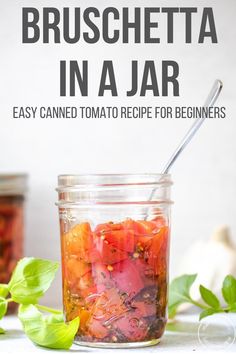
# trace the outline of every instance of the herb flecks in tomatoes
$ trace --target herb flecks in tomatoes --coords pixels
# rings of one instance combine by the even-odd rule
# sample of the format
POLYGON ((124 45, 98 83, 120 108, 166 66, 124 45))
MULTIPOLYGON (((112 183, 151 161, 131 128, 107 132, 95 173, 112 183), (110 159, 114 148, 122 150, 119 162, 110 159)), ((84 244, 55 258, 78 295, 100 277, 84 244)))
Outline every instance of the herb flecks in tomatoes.
POLYGON ((167 269, 169 229, 165 220, 161 215, 152 220, 137 220, 127 219, 118 223, 109 222, 97 225, 93 230, 88 223, 82 223, 75 226, 68 232, 62 235, 63 262, 64 302, 66 318, 70 320, 76 316, 81 316, 81 325, 78 335, 79 340, 84 341, 111 342, 127 342, 148 341, 156 338, 157 333, 162 333, 165 325, 165 318, 167 291, 167 269))
POLYGON ((99 256, 99 259, 101 263, 108 265, 112 265, 113 263, 117 263, 123 260, 128 258, 128 253, 117 248, 112 244, 105 239, 97 236, 94 238, 94 242, 95 248, 99 256))
POLYGON ((122 262, 120 262, 115 265, 114 264, 114 269, 112 273, 111 272, 111 277, 115 284, 117 288, 121 291, 125 293, 130 297, 132 297, 140 291, 143 287, 144 286, 142 278, 142 273, 141 275, 142 270, 138 267, 136 263, 129 259, 126 260, 122 262))
POLYGON ((134 248, 134 232, 132 229, 130 230, 126 228, 125 227, 123 223, 114 224, 112 223, 108 223, 106 224, 102 224, 97 226, 95 230, 95 234, 108 242, 111 245, 120 250, 127 252, 133 252, 134 248))
POLYGON ((155 274, 159 274, 163 271, 166 266, 167 258, 167 252, 169 231, 168 227, 164 226, 160 229, 160 230, 152 239, 148 241, 147 246, 146 244, 148 255, 148 263, 154 270, 155 274))
POLYGON ((91 260, 91 252, 93 248, 93 244, 92 233, 91 228, 89 223, 82 223, 75 226, 66 234, 65 235, 65 242, 66 252, 70 255, 68 256, 74 255, 78 257, 82 260, 86 262, 92 261, 91 260))

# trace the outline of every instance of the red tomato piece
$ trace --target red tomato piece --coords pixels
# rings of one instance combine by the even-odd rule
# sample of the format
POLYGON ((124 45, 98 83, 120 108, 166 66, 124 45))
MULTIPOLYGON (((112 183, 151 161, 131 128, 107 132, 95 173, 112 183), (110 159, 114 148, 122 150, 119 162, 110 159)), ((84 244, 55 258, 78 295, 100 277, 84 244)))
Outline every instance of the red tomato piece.
POLYGON ((168 236, 168 232, 169 230, 167 226, 165 226, 161 228, 159 232, 152 237, 147 243, 147 248, 149 248, 152 252, 153 255, 155 255, 159 252, 161 247, 162 247, 163 243, 165 243, 167 240, 168 236))
POLYGON ((134 304, 133 304, 138 311, 142 314, 142 317, 154 316, 156 314, 157 310, 156 305, 152 303, 149 304, 144 302, 145 301, 140 301, 138 302, 134 302, 134 304))
POLYGON ((0 237, 3 237, 4 235, 4 234, 6 227, 7 223, 5 218, 1 215, 0 216, 0 237))
POLYGON ((16 214, 18 210, 18 207, 16 205, 1 203, 0 206, 0 214, 2 214, 2 215, 7 217, 11 216, 10 217, 14 216, 15 212, 16 214))
POLYGON ((89 311, 85 309, 81 309, 78 314, 78 315, 80 318, 80 323, 79 330, 83 332, 85 332, 87 327, 87 323, 90 317, 91 316, 89 311))
POLYGON ((96 284, 97 292, 99 294, 103 292, 107 289, 114 287, 114 283, 111 278, 111 273, 107 268, 108 266, 101 263, 96 263, 92 264, 92 273, 95 284, 96 284))
POLYGON ((156 224, 151 221, 139 220, 141 221, 136 221, 136 227, 138 236, 139 235, 145 235, 149 236, 155 230, 156 226, 156 224))
POLYGON ((148 264, 153 268, 155 275, 159 274, 163 271, 163 267, 165 267, 168 255, 168 251, 167 246, 168 248, 169 229, 166 225, 160 229, 160 230, 152 239, 148 241, 146 245, 147 246, 148 260, 148 264))
POLYGON ((140 341, 144 339, 147 334, 148 330, 148 325, 144 318, 142 317, 142 313, 137 309, 135 310, 131 310, 125 314, 126 315, 119 319, 114 323, 114 328, 118 329, 130 342, 140 341))
POLYGON ((64 248, 65 246, 65 252, 69 254, 70 257, 70 255, 74 255, 78 257, 82 260, 86 262, 93 262, 96 255, 94 255, 93 244, 92 232, 89 223, 80 223, 72 228, 68 233, 61 237, 65 237, 64 248))
POLYGON ((94 231, 96 234, 101 236, 104 232, 116 230, 120 230, 122 229, 122 225, 121 223, 117 223, 110 222, 106 223, 97 225, 94 231))
POLYGON ((123 302, 123 301, 118 292, 115 288, 105 290, 96 301, 93 306, 91 316, 87 324, 89 334, 94 337, 100 339, 105 337, 109 332, 107 327, 108 325, 107 321, 113 322, 116 319, 123 315, 127 310, 123 302))
POLYGON ((119 230, 110 232, 104 234, 105 238, 110 244, 119 249, 130 253, 134 251, 134 232, 131 230, 119 230))
POLYGON ((134 236, 135 242, 137 246, 141 246, 143 247, 145 245, 146 241, 150 240, 154 233, 158 232, 157 226, 155 222, 151 221, 141 220, 136 221, 129 219, 127 219, 124 223, 124 227, 128 229, 132 229, 134 233, 134 236))
POLYGON ((74 280, 73 279, 77 278, 77 279, 82 277, 91 270, 91 265, 78 259, 71 258, 67 260, 65 266, 65 274, 66 278, 70 279, 74 280))
POLYGON ((157 303, 158 293, 161 293, 160 292, 157 286, 157 282, 153 281, 151 285, 147 286, 146 286, 140 291, 134 299, 133 297, 131 304, 132 308, 134 308, 138 309, 142 316, 143 317, 147 317, 156 315, 157 311, 157 303))
POLYGON ((102 320, 103 322, 111 319, 111 317, 116 316, 120 316, 124 314, 127 310, 122 298, 121 297, 119 291, 115 288, 110 288, 103 292, 97 300, 95 304, 94 303, 93 313, 93 317, 97 319, 102 320))
POLYGON ((102 339, 107 336, 109 332, 108 328, 101 323, 102 322, 93 318, 90 318, 88 322, 87 320, 87 324, 86 326, 88 329, 88 334, 94 338, 101 339, 102 339))
POLYGON ((84 276, 79 279, 77 283, 77 287, 78 291, 82 297, 86 299, 89 295, 95 294, 97 291, 96 286, 94 283, 92 275, 92 273, 91 271, 87 273, 84 276))
POLYGON ((135 235, 138 236, 142 235, 145 236, 149 236, 154 232, 156 233, 162 227, 166 225, 165 219, 161 216, 149 221, 145 220, 141 220, 135 221, 131 219, 127 219, 123 222, 124 228, 129 230, 133 230, 135 235))
POLYGON ((161 229, 162 227, 167 226, 167 223, 164 217, 163 216, 159 216, 152 220, 153 223, 155 223, 157 229, 161 229))
POLYGON ((119 290, 122 292, 126 293, 129 297, 133 297, 134 296, 143 288, 144 284, 142 278, 141 269, 138 265, 138 263, 133 260, 128 259, 121 262, 119 263, 114 265, 114 268, 112 272, 111 270, 111 277, 114 282, 119 290))
POLYGON ((105 240, 106 240, 117 249, 128 252, 133 252, 134 248, 134 231, 126 228, 125 229, 123 224, 118 224, 108 223, 106 224, 101 224, 96 227, 95 232, 97 236, 101 237, 105 240))
POLYGON ((151 221, 140 220, 136 221, 135 221, 131 219, 126 219, 123 223, 125 229, 132 230, 134 231, 135 236, 143 235, 147 235, 151 234, 154 229, 156 228, 156 224, 151 221))
POLYGON ((107 241, 108 240, 101 238, 103 237, 95 237, 94 240, 95 246, 98 253, 99 257, 101 263, 109 265, 120 262, 121 261, 128 258, 128 253, 124 251, 118 249, 107 241))

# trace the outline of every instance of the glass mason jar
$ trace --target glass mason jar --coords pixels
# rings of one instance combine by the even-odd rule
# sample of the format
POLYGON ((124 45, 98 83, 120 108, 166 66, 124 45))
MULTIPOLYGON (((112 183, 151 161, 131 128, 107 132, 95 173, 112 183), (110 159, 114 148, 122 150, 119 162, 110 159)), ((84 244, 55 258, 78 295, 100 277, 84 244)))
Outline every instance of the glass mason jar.
MULTIPOLYGON (((22 174, 0 174, 0 283, 8 283, 10 279, 12 272, 18 261, 23 255, 24 221, 23 209, 25 192, 26 192, 27 176, 22 174)), ((9 303, 9 312, 12 312, 15 308, 13 303, 9 303)))
POLYGON ((125 348, 146 346, 158 343, 164 331, 166 320, 170 224, 170 187, 172 183, 169 175, 152 174, 136 175, 63 175, 59 176, 57 189, 59 196, 58 204, 60 221, 62 260, 63 299, 66 322, 80 316, 80 327, 75 339, 75 343, 95 347, 108 347, 125 348))

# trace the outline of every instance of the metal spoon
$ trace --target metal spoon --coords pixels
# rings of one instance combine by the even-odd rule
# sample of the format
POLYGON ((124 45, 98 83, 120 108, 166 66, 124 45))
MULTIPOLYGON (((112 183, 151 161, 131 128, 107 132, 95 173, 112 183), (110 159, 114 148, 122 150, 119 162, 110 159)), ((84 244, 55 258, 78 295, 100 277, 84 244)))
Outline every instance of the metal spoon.
MULTIPOLYGON (((194 136, 207 117, 207 115, 205 115, 202 117, 197 118, 176 149, 165 166, 165 167, 162 173, 167 174, 174 163, 178 157, 191 140, 194 136)), ((220 80, 216 80, 209 94, 203 107, 206 108, 213 107, 215 103, 218 98, 223 86, 223 84, 220 80)))
MULTIPOLYGON (((184 149, 192 139, 196 133, 207 117, 207 115, 202 116, 204 117, 200 117, 195 120, 193 124, 184 137, 174 152, 165 166, 162 172, 162 174, 168 174, 170 169, 171 168, 178 157, 184 149)), ((203 107, 207 108, 212 107, 213 107, 218 98, 223 86, 223 84, 220 80, 216 80, 209 94, 203 107)), ((150 194, 148 201, 152 200, 155 193, 155 189, 154 188, 150 194)), ((161 180, 162 176, 161 178, 160 176, 160 182, 161 180)))

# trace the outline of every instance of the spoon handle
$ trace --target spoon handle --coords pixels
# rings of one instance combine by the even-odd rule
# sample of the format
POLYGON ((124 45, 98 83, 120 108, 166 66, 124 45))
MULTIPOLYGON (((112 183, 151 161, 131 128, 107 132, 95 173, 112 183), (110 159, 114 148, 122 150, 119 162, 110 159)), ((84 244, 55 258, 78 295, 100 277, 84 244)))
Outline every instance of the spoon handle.
MULTIPOLYGON (((207 115, 205 115, 202 117, 197 118, 178 146, 169 160, 166 165, 162 173, 167 174, 174 163, 180 154, 188 144, 194 136, 207 117, 207 115)), ((216 80, 209 94, 203 107, 206 108, 213 107, 222 89, 223 85, 221 81, 220 80, 216 80)))

